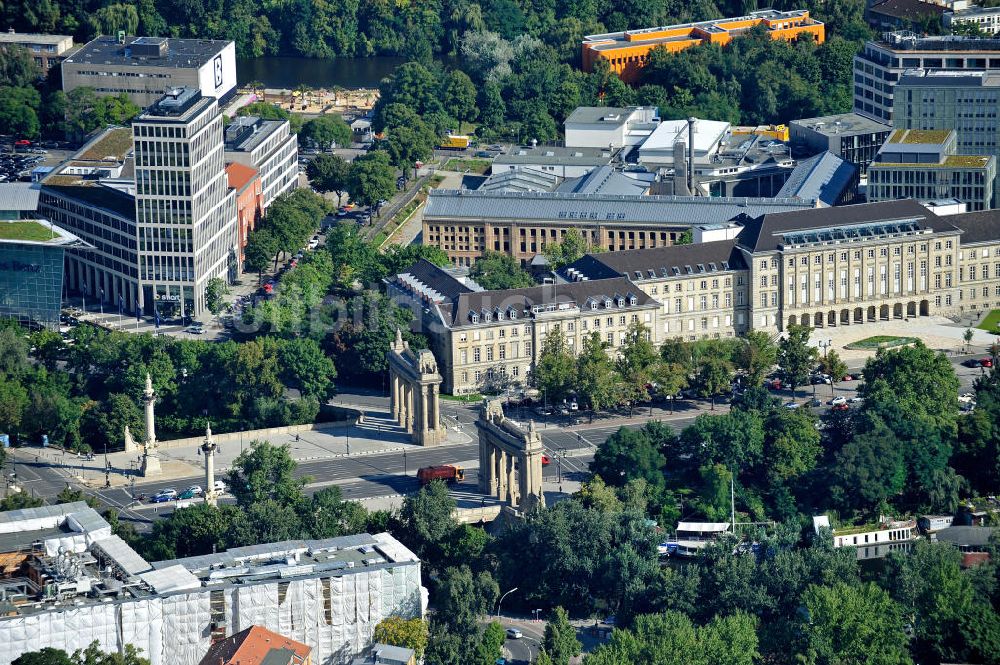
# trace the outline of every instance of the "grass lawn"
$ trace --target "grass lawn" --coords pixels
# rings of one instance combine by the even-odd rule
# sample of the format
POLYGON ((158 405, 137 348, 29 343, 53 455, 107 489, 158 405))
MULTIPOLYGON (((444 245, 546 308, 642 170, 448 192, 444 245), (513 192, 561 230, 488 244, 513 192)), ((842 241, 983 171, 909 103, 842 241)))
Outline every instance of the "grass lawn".
POLYGON ((445 177, 439 174, 435 174, 429 179, 428 184, 430 188, 434 189, 440 186, 445 177))
POLYGON ((440 398, 452 401, 463 402, 479 402, 484 398, 478 393, 463 395, 452 395, 440 393, 440 398))
POLYGON ((34 221, 7 221, 5 222, 0 222, 0 239, 7 240, 14 240, 42 242, 51 240, 59 235, 54 235, 47 226, 34 221))
POLYGON ((997 333, 1000 329, 1000 309, 995 309, 990 312, 977 327, 979 329, 985 330, 992 333, 997 333))
POLYGON ((444 165, 443 170, 461 172, 467 172, 479 175, 483 175, 491 169, 492 162, 488 160, 476 159, 451 158, 444 165))
POLYGON ((914 343, 919 340, 914 337, 878 335, 870 337, 845 345, 845 348, 852 349, 876 349, 882 347, 892 347, 906 345, 914 343))

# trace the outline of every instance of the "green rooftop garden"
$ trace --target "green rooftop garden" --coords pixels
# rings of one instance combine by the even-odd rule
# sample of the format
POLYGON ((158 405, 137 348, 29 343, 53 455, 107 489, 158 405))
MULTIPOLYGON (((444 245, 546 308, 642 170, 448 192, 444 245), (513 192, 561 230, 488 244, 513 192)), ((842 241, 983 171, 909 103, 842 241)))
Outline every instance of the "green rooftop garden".
POLYGON ((58 238, 58 234, 54 234, 47 225, 34 221, 4 221, 0 223, 0 240, 13 240, 43 242, 58 238))

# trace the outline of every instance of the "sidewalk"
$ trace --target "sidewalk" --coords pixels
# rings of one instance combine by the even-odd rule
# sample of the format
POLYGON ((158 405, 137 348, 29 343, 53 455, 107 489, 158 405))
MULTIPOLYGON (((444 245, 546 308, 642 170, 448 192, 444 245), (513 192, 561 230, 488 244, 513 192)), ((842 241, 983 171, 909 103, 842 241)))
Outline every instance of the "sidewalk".
MULTIPOLYGON (((47 463, 50 469, 66 478, 94 487, 105 487, 106 461, 111 468, 108 478, 113 488, 128 485, 135 477, 137 482, 151 482, 200 477, 204 475, 204 459, 199 453, 200 443, 176 448, 158 447, 157 452, 163 471, 161 475, 144 478, 136 475, 141 466, 141 453, 112 452, 106 455, 95 453, 91 460, 52 448, 13 448, 8 452, 19 461, 47 463)), ((287 445, 292 458, 298 463, 348 457, 352 458, 383 453, 423 448, 410 443, 410 436, 389 420, 388 414, 366 414, 365 422, 359 424, 292 434, 269 435, 266 439, 276 446, 287 445)), ((215 466, 217 474, 225 473, 240 454, 249 447, 252 441, 241 436, 241 440, 218 444, 215 466)), ((463 432, 449 431, 446 446, 470 442, 472 438, 463 432)))

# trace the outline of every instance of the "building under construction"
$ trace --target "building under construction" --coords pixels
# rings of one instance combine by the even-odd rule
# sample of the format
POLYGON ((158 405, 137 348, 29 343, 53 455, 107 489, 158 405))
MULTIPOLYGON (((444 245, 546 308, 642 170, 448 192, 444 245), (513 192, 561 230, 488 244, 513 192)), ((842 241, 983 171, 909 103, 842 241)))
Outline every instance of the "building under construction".
POLYGON ((107 522, 84 502, 0 512, 0 663, 7 664, 26 652, 52 647, 71 652, 96 642, 104 652, 123 653, 126 645, 134 645, 154 665, 197 665, 213 644, 257 624, 312 647, 314 663, 326 665, 348 663, 371 646, 374 627, 388 616, 423 617, 426 596, 420 584, 420 560, 389 534, 363 534, 320 540, 297 540, 233 549, 216 554, 149 563, 112 532, 107 522))

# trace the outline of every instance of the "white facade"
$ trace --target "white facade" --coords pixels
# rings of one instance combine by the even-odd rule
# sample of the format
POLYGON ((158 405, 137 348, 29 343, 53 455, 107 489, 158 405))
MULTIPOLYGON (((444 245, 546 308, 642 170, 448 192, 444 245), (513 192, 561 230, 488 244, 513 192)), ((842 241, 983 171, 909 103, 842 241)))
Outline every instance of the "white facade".
POLYGON ((569 116, 564 124, 566 147, 617 148, 641 144, 655 129, 659 123, 658 110, 654 107, 634 107, 616 108, 594 107, 580 107, 569 116))
MULTIPOLYGON (((662 121, 659 126, 639 148, 639 162, 649 169, 665 166, 672 166, 674 162, 674 143, 683 143, 687 148, 689 141, 689 129, 687 120, 662 121)), ((719 150, 721 142, 732 127, 729 122, 699 119, 694 122, 694 160, 696 164, 707 163, 711 155, 719 150)))
POLYGON ((298 186, 298 152, 297 135, 291 132, 289 121, 268 121, 253 117, 236 117, 226 130, 225 161, 237 162, 256 169, 260 175, 264 211, 280 194, 298 186))
POLYGON ((984 32, 995 35, 1000 31, 1000 7, 984 8, 975 7, 964 11, 958 11, 948 12, 943 15, 943 25, 948 28, 953 28, 962 24, 969 24, 977 26, 984 32))
POLYGON ((197 90, 182 89, 166 96, 133 122, 135 153, 136 190, 135 199, 139 249, 139 271, 147 302, 150 298, 171 313, 199 315, 206 311, 204 292, 208 279, 238 274, 237 256, 238 234, 235 193, 228 188, 223 149, 223 123, 216 99, 202 96, 197 90))
POLYGON ((370 647, 375 626, 386 617, 422 618, 426 602, 420 580, 420 560, 389 534, 362 534, 322 540, 290 541, 232 549, 225 552, 149 564, 111 531, 106 521, 82 502, 30 509, 6 512, 0 522, 0 529, 9 544, 6 552, 17 551, 39 578, 33 584, 19 571, 5 573, 5 589, 12 593, 24 590, 15 607, 0 618, 0 663, 8 664, 24 653, 49 647, 72 652, 96 641, 103 652, 122 654, 127 646, 133 646, 154 665, 198 665, 213 642, 258 625, 311 646, 314 664, 345 665, 370 647))

